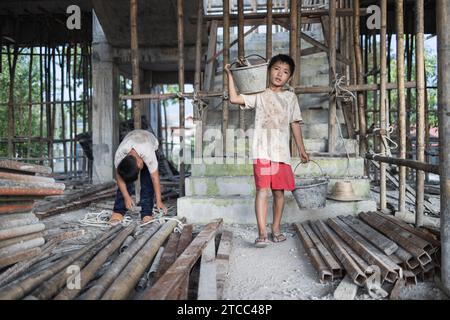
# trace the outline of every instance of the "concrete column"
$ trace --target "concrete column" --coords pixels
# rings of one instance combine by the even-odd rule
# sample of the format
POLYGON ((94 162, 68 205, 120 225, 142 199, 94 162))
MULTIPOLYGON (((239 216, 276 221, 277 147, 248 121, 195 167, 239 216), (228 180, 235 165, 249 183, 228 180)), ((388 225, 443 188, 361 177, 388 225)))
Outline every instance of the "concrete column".
POLYGON ((119 79, 118 66, 114 63, 113 58, 112 46, 108 43, 99 21, 94 12, 93 19, 92 67, 93 89, 92 131, 93 151, 94 160, 93 163, 93 183, 99 183, 112 180, 114 176, 114 155, 119 142, 118 108, 119 102, 119 79))

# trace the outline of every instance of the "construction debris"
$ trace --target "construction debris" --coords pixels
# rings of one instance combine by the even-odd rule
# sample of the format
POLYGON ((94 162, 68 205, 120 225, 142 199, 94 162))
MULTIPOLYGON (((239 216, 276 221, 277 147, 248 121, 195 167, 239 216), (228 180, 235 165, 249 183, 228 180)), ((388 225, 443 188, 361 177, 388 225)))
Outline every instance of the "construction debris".
POLYGON ((293 225, 314 265, 320 276, 320 282, 332 281, 339 277, 331 276, 331 266, 330 257, 337 257, 347 275, 344 279, 348 279, 354 285, 350 286, 343 280, 335 293, 335 299, 354 299, 355 285, 365 288, 370 296, 375 299, 386 298, 389 294, 385 289, 389 287, 390 291, 390 299, 398 299, 400 289, 405 285, 415 285, 418 281, 432 281, 439 267, 440 242, 432 233, 422 229, 414 228, 405 222, 394 217, 377 212, 360 212, 359 218, 352 216, 341 216, 323 221, 309 221, 301 224, 297 223, 293 225), (331 252, 326 249, 331 248, 331 252))
POLYGON ((24 260, 30 259, 42 253, 41 247, 45 242, 43 233, 45 226, 32 212, 35 200, 44 198, 46 196, 63 194, 65 188, 64 184, 56 183, 54 179, 50 177, 41 175, 49 175, 51 172, 50 168, 8 160, 9 161, 0 161, 0 268, 5 267, 24 260))

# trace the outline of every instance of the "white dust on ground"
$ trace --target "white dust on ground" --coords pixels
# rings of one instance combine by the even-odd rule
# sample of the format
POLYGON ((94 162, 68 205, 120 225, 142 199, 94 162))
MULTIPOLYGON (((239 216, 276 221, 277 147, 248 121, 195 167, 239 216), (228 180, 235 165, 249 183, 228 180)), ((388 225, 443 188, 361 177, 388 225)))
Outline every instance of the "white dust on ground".
MULTIPOLYGON (((319 283, 319 277, 294 230, 286 225, 281 229, 287 236, 287 240, 280 243, 271 242, 267 248, 254 248, 254 241, 257 236, 256 226, 231 224, 224 227, 233 232, 233 239, 230 263, 224 290, 223 299, 236 300, 333 300, 333 293, 338 285, 340 280, 325 284, 319 283)), ((428 300, 448 299, 434 282, 420 282, 415 286, 404 287, 401 291, 399 299, 428 300)), ((356 300, 372 300, 364 288, 359 288, 356 300)))

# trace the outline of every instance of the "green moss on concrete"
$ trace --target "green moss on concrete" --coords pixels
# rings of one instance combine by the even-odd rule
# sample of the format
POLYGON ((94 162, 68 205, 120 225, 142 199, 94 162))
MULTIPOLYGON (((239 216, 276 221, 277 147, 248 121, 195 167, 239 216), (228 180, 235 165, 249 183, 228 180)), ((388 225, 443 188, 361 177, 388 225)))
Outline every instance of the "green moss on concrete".
POLYGON ((207 187, 206 191, 206 195, 209 196, 215 196, 219 195, 219 189, 217 185, 217 180, 215 179, 206 179, 205 178, 207 187))

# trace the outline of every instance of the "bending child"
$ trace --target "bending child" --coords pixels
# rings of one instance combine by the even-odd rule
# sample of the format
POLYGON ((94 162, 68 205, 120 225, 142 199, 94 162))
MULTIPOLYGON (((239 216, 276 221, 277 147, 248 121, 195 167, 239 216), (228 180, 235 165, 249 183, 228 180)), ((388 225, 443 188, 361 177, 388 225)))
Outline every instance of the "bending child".
POLYGON ((167 209, 161 198, 161 192, 157 158, 155 152, 158 148, 158 140, 153 134, 145 130, 133 130, 126 135, 116 151, 114 163, 116 168, 116 177, 118 188, 116 195, 113 212, 109 223, 113 225, 120 223, 123 219, 127 211, 132 209, 134 205, 131 195, 134 193, 134 182, 138 179, 139 173, 141 186, 140 195, 141 215, 142 223, 150 222, 153 218, 154 197, 156 196, 156 208, 162 210, 166 215, 167 209))
POLYGON ((255 241, 256 247, 264 247, 269 244, 266 226, 269 196, 271 191, 273 196, 273 218, 271 238, 273 242, 286 241, 286 236, 279 231, 284 207, 284 190, 291 191, 295 189, 295 181, 290 162, 290 128, 292 130, 302 163, 309 162, 309 157, 305 150, 300 123, 302 119, 297 96, 284 88, 293 75, 295 68, 295 64, 292 58, 287 55, 279 54, 271 59, 268 66, 269 84, 268 88, 263 92, 251 95, 237 94, 229 64, 224 67, 228 76, 229 86, 229 99, 232 104, 238 104, 243 109, 255 109, 255 120, 252 150, 253 167, 256 189, 255 209, 259 235, 255 241))

